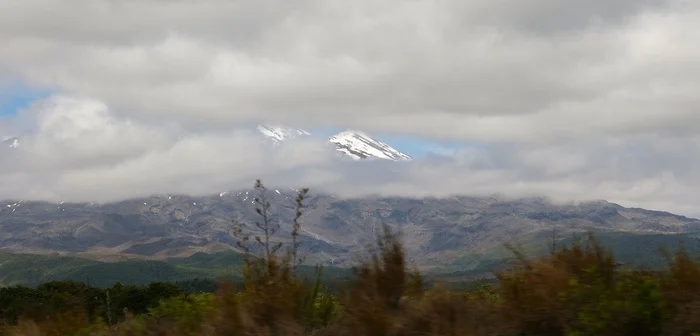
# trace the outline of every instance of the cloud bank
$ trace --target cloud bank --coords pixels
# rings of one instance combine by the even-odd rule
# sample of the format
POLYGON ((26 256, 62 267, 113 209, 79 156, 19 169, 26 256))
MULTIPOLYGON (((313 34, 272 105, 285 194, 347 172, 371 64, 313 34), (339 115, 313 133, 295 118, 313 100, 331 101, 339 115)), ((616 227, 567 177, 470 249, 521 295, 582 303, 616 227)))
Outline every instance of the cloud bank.
POLYGON ((254 129, 243 128, 198 132, 165 124, 150 124, 114 116, 103 102, 90 99, 56 96, 41 102, 18 116, 34 130, 24 136, 20 148, 0 148, 0 198, 76 201, 110 201, 159 193, 211 194, 231 189, 251 187, 253 179, 261 178, 273 186, 297 187, 308 186, 318 192, 329 192, 348 197, 372 194, 414 196, 446 196, 456 194, 487 195, 498 193, 514 196, 546 195, 558 200, 608 199, 630 205, 672 210, 691 214, 696 213, 692 202, 700 177, 700 156, 688 154, 700 152, 700 137, 686 138, 681 147, 677 141, 655 136, 592 139, 584 144, 578 141, 552 144, 498 143, 467 147, 451 156, 424 156, 410 162, 356 161, 340 156, 325 138, 306 137, 284 142, 275 147, 254 129))
POLYGON ((700 185, 700 43, 700 3, 680 0, 637 0, 554 2, 545 0, 472 2, 456 1, 322 1, 300 0, 270 1, 176 1, 39 0, 0 0, 0 81, 50 90, 56 94, 10 119, 0 119, 1 134, 23 131, 23 151, 0 150, 0 198, 49 198, 109 200, 157 192, 214 193, 224 188, 247 187, 258 177, 276 183, 317 188, 348 194, 448 195, 454 193, 542 194, 561 199, 606 199, 632 205, 700 215, 695 203, 700 185), (270 151, 251 127, 260 121, 306 128, 333 126, 382 133, 476 143, 449 157, 421 157, 410 164, 391 165, 386 162, 350 163, 340 160, 322 140, 299 140, 270 151))

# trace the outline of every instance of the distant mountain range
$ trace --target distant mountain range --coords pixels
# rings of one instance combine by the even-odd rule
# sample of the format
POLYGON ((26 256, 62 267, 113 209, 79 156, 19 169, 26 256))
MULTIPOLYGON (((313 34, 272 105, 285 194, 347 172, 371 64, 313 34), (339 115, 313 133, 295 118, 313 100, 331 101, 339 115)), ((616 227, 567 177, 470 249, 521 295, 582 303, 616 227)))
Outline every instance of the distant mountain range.
MULTIPOLYGON (((517 242, 533 253, 544 253, 554 231, 562 242, 576 234, 592 231, 607 237, 615 237, 627 252, 640 248, 657 250, 650 242, 668 242, 680 237, 693 238, 700 234, 700 220, 662 212, 630 208, 603 201, 564 205, 552 203, 543 198, 459 197, 439 198, 367 197, 352 199, 340 199, 330 195, 311 195, 306 204, 301 237, 303 250, 308 262, 337 266, 347 266, 353 263, 385 224, 400 232, 411 262, 424 269, 439 269, 457 271, 473 270, 496 263, 511 255, 502 247, 505 242, 517 242)), ((159 195, 104 204, 89 203, 41 202, 10 200, 0 202, 0 249, 9 253, 58 254, 108 261, 130 258, 162 260, 202 253, 232 252, 236 243, 230 233, 233 221, 251 224, 259 219, 253 204, 254 190, 238 190, 200 197, 181 195, 159 195)), ((339 153, 357 160, 374 158, 395 161, 411 160, 409 156, 361 132, 345 131, 327 138, 339 153)), ((294 209, 295 189, 278 187, 269 189, 268 195, 276 221, 280 225, 279 239, 288 241, 294 209)), ((281 127, 259 126, 258 131, 274 143, 297 137, 314 136, 304 130, 281 127)), ((20 146, 20 138, 10 138, 2 141, 2 145, 15 148, 20 146)), ((628 260, 651 253, 628 253, 628 260)))
MULTIPOLYGON (((343 266, 352 264, 385 224, 401 232, 411 262, 425 269, 440 268, 456 270, 471 269, 484 263, 507 258, 510 254, 502 248, 505 242, 518 242, 534 253, 544 252, 554 230, 561 240, 589 231, 612 235, 647 237, 651 235, 694 235, 700 232, 700 221, 670 213, 628 208, 602 201, 557 206, 541 198, 511 200, 499 198, 463 197, 414 199, 398 197, 368 197, 357 199, 339 199, 329 195, 313 195, 307 200, 301 237, 303 249, 310 263, 343 266)), ((253 190, 246 190, 201 197, 178 195, 163 195, 106 204, 9 201, 0 205, 0 245, 3 250, 18 253, 52 254, 57 253, 103 260, 124 258, 159 259, 188 256, 198 252, 212 253, 233 250, 235 243, 230 234, 233 220, 250 224, 259 219, 252 204, 253 190)), ((289 240, 295 190, 270 189, 268 193, 276 223, 280 223, 279 240, 289 240)), ((656 246, 644 246, 656 252, 656 246)), ((252 224, 248 228, 255 232, 252 224)))

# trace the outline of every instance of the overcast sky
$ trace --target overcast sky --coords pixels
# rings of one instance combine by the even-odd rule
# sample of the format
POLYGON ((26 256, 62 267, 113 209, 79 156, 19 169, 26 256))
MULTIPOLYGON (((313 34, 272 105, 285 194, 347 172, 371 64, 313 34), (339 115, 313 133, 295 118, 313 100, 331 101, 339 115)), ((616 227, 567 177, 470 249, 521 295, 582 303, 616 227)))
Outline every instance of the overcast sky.
POLYGON ((515 1, 227 0, 0 0, 0 103, 31 97, 31 103, 6 109, 0 119, 0 136, 22 134, 22 152, 0 148, 0 198, 107 201, 159 192, 214 193, 224 189, 250 186, 256 177, 281 185, 308 186, 341 194, 375 193, 405 195, 489 194, 544 195, 557 199, 604 199, 630 205, 700 216, 700 78, 700 2, 693 0, 545 0, 515 1), (299 140, 270 152, 261 144, 253 126, 262 122, 313 129, 352 128, 376 134, 464 143, 451 157, 423 156, 410 163, 350 163, 338 159, 323 141, 299 140))

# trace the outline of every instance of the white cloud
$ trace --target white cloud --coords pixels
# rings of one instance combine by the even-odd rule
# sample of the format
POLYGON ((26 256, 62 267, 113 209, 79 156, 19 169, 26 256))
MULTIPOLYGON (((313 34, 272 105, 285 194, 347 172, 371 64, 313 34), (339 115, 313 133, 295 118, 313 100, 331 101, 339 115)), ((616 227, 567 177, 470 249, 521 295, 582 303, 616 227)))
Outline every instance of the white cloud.
POLYGON ((693 204, 699 184, 700 109, 700 3, 680 0, 637 0, 554 2, 549 0, 484 2, 371 0, 175 1, 41 0, 0 0, 0 83, 19 81, 51 90, 57 95, 25 112, 16 119, 0 121, 2 134, 11 129, 28 130, 23 142, 28 153, 0 152, 0 197, 37 198, 112 199, 156 192, 216 192, 225 187, 248 186, 257 176, 297 186, 325 187, 350 194, 373 192, 397 194, 504 193, 542 193, 561 198, 603 198, 628 204, 699 214, 693 204), (341 163, 323 143, 300 139, 286 149, 264 154, 251 126, 260 121, 308 128, 334 126, 435 139, 478 141, 480 146, 465 148, 453 158, 426 158, 401 166, 378 163, 341 163))
POLYGON ((59 1, 0 1, 0 35, 5 42, 0 60, 0 72, 65 92, 95 97, 107 103, 117 114, 151 120, 167 118, 205 125, 247 122, 261 119, 283 123, 340 125, 374 132, 383 131, 443 138, 491 141, 532 140, 642 133, 698 133, 689 121, 697 122, 700 46, 695 42, 700 30, 700 6, 694 1, 671 0, 562 2, 530 1, 525 5, 513 0, 476 3, 457 1, 293 1, 111 1, 103 0, 75 1, 71 6, 59 1))
POLYGON ((192 132, 188 130, 124 119, 113 115, 103 103, 92 99, 56 96, 23 112, 23 117, 34 122, 33 130, 23 137, 20 149, 0 148, 0 198, 90 201, 108 201, 160 193, 214 194, 230 188, 247 188, 259 177, 273 186, 295 187, 308 186, 317 192, 329 192, 344 196, 371 194, 415 196, 445 196, 455 194, 489 195, 497 192, 514 196, 547 195, 556 200, 606 199, 627 205, 679 211, 686 214, 700 214, 693 205, 700 179, 700 137, 686 138, 682 145, 676 140, 655 136, 593 138, 586 142, 574 141, 546 144, 501 143, 467 147, 451 157, 426 156, 410 162, 366 161, 357 162, 341 158, 324 138, 303 137, 272 146, 253 128, 192 132))

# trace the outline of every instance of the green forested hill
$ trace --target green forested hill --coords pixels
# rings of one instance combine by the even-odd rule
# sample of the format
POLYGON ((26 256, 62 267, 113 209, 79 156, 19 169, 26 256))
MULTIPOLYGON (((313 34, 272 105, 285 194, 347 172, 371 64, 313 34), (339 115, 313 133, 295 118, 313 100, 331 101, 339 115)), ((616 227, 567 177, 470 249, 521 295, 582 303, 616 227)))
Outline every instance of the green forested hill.
MULTIPOLYGON (((662 249, 672 253, 683 246, 691 256, 700 256, 700 242, 698 233, 664 234, 644 234, 620 232, 594 232, 594 239, 599 242, 601 246, 612 251, 617 261, 629 267, 638 266, 654 269, 662 269, 666 267, 667 262, 662 249)), ((440 273, 447 274, 451 277, 460 276, 460 278, 488 276, 492 271, 505 268, 517 260, 511 249, 505 246, 501 246, 479 254, 468 254, 458 259, 454 263, 440 267, 440 273)), ((511 240, 511 246, 528 257, 540 256, 549 253, 552 244, 551 233, 541 233, 537 235, 511 240)), ((576 239, 585 240, 587 234, 582 233, 575 236, 570 234, 557 239, 556 243, 558 247, 571 245, 576 239)))
MULTIPOLYGON (((142 285, 155 281, 162 281, 173 282, 196 279, 229 277, 235 279, 239 277, 239 271, 243 263, 242 255, 231 252, 223 252, 214 254, 197 253, 187 258, 175 258, 162 261, 144 260, 133 260, 114 262, 103 262, 74 257, 46 255, 0 253, 0 285, 7 286, 18 284, 24 284, 32 286, 54 280, 72 280, 87 283, 93 286, 102 287, 107 287, 119 282, 127 284, 142 285)), ((323 274, 328 279, 349 276, 350 270, 332 267, 325 267, 323 274)), ((301 266, 298 271, 301 275, 312 275, 315 269, 310 266, 301 266)))

